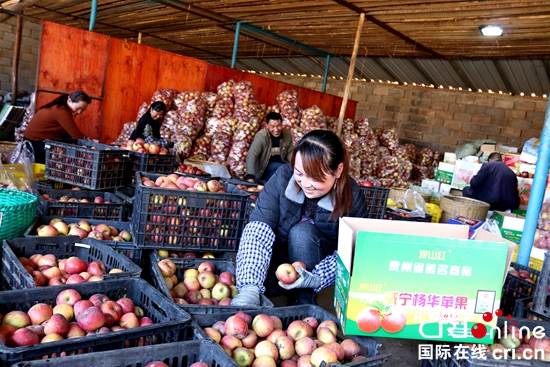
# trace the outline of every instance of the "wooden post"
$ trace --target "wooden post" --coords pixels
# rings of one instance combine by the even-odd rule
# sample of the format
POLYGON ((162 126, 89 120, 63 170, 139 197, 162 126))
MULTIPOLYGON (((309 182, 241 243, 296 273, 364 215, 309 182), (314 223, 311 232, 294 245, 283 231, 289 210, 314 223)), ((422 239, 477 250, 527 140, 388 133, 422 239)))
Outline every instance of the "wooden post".
POLYGON ((354 46, 348 72, 348 74, 344 94, 342 101, 338 123, 337 130, 337 135, 340 136, 341 132, 348 100, 351 83, 353 77, 355 65, 360 39, 362 29, 364 21, 365 15, 366 14, 362 13, 360 15, 359 23, 357 28, 354 46))
POLYGON ((137 43, 140 44, 141 44, 142 40, 142 33, 140 32, 138 32, 138 39, 137 43))
POLYGON ((17 92, 18 80, 18 70, 20 53, 22 33, 23 23, 23 19, 21 16, 17 16, 16 31, 13 57, 12 64, 12 99, 11 104, 15 106, 17 98, 18 90, 17 92))

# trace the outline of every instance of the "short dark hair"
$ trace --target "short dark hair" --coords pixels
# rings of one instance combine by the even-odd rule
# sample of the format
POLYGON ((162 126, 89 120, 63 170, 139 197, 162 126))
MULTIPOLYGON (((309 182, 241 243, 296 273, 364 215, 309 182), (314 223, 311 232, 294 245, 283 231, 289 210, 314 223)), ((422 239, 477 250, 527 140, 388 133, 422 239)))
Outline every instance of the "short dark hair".
POLYGON ((502 157, 500 153, 498 152, 492 152, 488 157, 488 161, 502 161, 502 157))
POLYGON ((160 101, 156 101, 151 104, 150 109, 159 112, 163 111, 162 112, 166 113, 167 108, 164 102, 160 101))
POLYGON ((269 112, 266 117, 266 123, 269 123, 270 120, 277 120, 282 121, 283 119, 280 113, 274 112, 269 112))

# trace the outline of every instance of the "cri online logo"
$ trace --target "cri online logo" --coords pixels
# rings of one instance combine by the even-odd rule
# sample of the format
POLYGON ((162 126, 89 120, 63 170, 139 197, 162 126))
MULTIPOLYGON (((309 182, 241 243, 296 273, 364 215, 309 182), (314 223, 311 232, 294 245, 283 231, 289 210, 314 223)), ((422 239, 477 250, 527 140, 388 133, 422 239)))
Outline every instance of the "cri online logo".
MULTIPOLYGON (((486 336, 487 334, 487 329, 485 325, 481 323, 475 323, 471 328, 471 332, 474 337, 478 339, 480 339, 486 336)), ((485 322, 489 322, 493 320, 493 314, 489 312, 485 312, 482 317, 485 322)), ((498 317, 499 317, 503 315, 503 314, 502 310, 498 309, 496 309, 494 315, 498 317)), ((512 317, 513 316, 509 315, 508 314, 507 318, 509 321, 512 317)), ((515 322, 513 320, 512 325, 515 325, 515 322)))

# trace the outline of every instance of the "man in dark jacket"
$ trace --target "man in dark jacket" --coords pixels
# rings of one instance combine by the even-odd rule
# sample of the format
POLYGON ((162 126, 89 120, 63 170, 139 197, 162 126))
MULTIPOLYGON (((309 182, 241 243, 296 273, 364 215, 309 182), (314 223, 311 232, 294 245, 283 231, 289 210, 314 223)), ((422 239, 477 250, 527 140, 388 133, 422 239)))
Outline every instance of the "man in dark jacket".
POLYGON ((463 196, 483 201, 491 205, 490 210, 500 210, 500 211, 517 209, 519 205, 518 181, 514 172, 502 162, 502 156, 497 152, 489 154, 488 162, 484 164, 476 175, 470 180, 470 186, 463 189, 463 196))

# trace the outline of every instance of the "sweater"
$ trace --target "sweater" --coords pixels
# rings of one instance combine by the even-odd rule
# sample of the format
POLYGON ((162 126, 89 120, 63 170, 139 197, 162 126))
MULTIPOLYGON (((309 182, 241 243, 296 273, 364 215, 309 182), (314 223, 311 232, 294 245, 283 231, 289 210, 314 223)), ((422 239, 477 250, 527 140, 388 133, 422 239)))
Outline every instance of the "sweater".
MULTIPOLYGON (((250 178, 261 178, 267 167, 270 161, 272 144, 271 135, 267 127, 258 132, 255 137, 247 155, 246 167, 247 177, 250 178)), ((282 129, 280 137, 281 139, 279 147, 281 160, 284 163, 289 163, 291 159, 293 150, 292 135, 291 131, 286 129, 282 129)))
POLYGON ((24 135, 25 138, 32 141, 43 141, 47 139, 66 139, 70 138, 77 139, 81 139, 86 136, 80 131, 75 122, 70 109, 64 106, 62 107, 53 106, 50 108, 39 109, 30 121, 24 135))

